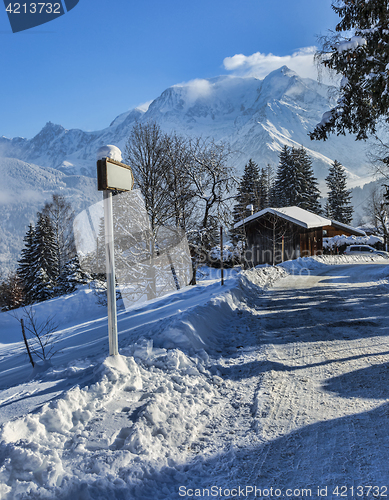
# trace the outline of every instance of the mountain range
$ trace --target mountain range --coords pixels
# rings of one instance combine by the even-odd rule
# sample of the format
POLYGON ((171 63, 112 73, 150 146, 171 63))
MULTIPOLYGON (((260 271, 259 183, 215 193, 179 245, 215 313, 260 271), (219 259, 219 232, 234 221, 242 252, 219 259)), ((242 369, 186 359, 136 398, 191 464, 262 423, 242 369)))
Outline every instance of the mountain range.
POLYGON ((77 211, 100 199, 96 186, 96 152, 101 145, 112 144, 124 150, 127 139, 135 122, 156 121, 162 129, 193 137, 202 136, 229 143, 233 152, 231 160, 241 174, 246 162, 252 157, 261 167, 269 164, 276 168, 280 151, 283 146, 304 146, 313 159, 314 172, 325 196, 325 179, 330 164, 337 158, 347 170, 350 187, 361 186, 369 181, 366 153, 366 143, 356 142, 352 136, 333 137, 325 142, 311 142, 307 135, 321 119, 324 112, 334 105, 337 89, 307 78, 302 78, 284 65, 262 80, 252 77, 222 76, 206 80, 196 80, 169 88, 151 103, 146 111, 137 108, 118 115, 107 128, 92 133, 76 129, 67 130, 63 126, 49 122, 33 139, 0 137, 0 170, 3 180, 0 188, 0 273, 13 269, 23 244, 23 238, 29 222, 34 222, 36 212, 54 192, 65 193, 77 211))

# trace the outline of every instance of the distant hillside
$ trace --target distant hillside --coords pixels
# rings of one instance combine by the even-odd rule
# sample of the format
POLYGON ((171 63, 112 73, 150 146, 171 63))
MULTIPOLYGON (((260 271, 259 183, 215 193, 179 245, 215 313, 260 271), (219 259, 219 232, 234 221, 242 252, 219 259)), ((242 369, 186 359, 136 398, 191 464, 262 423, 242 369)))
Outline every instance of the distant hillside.
POLYGON ((96 180, 89 177, 74 175, 67 175, 57 170, 28 163, 12 158, 0 158, 0 277, 15 268, 16 262, 23 244, 23 238, 30 222, 35 223, 37 211, 43 208, 45 201, 50 200, 53 193, 59 193, 65 195, 77 212, 99 200, 101 196, 96 189, 96 180))

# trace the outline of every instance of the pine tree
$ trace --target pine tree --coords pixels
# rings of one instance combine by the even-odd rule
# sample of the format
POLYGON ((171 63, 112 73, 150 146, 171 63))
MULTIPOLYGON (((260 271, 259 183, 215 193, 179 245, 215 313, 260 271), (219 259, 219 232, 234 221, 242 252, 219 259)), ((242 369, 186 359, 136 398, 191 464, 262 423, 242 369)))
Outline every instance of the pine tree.
POLYGON ((322 211, 319 201, 320 192, 317 187, 318 183, 314 175, 312 167, 312 161, 305 149, 302 146, 299 150, 294 150, 294 157, 296 166, 299 173, 299 181, 298 186, 299 191, 297 198, 296 206, 320 215, 322 211))
POLYGON ((24 238, 25 246, 21 252, 21 257, 18 262, 17 275, 19 276, 24 292, 24 303, 29 304, 33 301, 32 296, 32 290, 34 286, 35 277, 33 271, 33 265, 34 261, 33 252, 35 235, 35 231, 34 227, 31 223, 24 238))
POLYGON ((57 250, 58 273, 63 274, 63 268, 69 260, 70 260, 76 255, 73 231, 74 212, 70 204, 63 195, 53 194, 51 202, 46 202, 42 211, 42 214, 50 219, 57 250))
POLYGON ((366 139, 369 133, 375 133, 378 120, 382 117, 389 124, 389 74, 388 70, 389 54, 389 0, 334 0, 332 7, 341 19, 336 28, 336 35, 325 36, 322 40, 322 49, 316 56, 322 65, 343 76, 339 98, 336 106, 324 114, 322 120, 310 135, 312 139, 327 139, 330 133, 345 134, 345 132, 355 133, 357 139, 366 139))
POLYGON ((58 277, 57 284, 57 295, 62 295, 71 293, 76 290, 78 285, 87 283, 91 281, 91 277, 88 273, 83 271, 81 268, 79 260, 77 253, 76 256, 71 259, 63 265, 62 271, 58 277))
POLYGON ((53 227, 50 218, 38 212, 38 219, 35 231, 31 254, 33 261, 31 272, 34 277, 34 281, 31 292, 32 301, 37 302, 52 298, 55 294, 55 289, 59 274, 58 251, 53 227))
POLYGON ((17 273, 13 273, 8 276, 5 280, 0 283, 0 310, 5 311, 15 309, 23 305, 25 300, 23 286, 20 278, 17 273))
POLYGON ((75 247, 72 229, 73 215, 70 204, 61 195, 53 195, 51 203, 47 202, 42 211, 37 213, 37 222, 35 228, 30 224, 29 228, 24 239, 25 245, 21 253, 17 272, 24 290, 24 303, 29 304, 47 299, 67 292, 68 286, 63 285, 67 282, 66 272, 73 274, 75 270, 70 268, 68 264, 75 257, 75 247))
POLYGON ((269 164, 266 168, 262 167, 260 172, 259 187, 259 211, 270 206, 270 197, 272 181, 272 169, 269 164))
POLYGON ((287 146, 285 145, 280 153, 279 158, 280 158, 271 197, 271 205, 274 207, 281 207, 293 205, 295 204, 291 198, 290 184, 290 180, 294 178, 293 163, 291 152, 287 146))
MULTIPOLYGON (((233 209, 233 218, 234 224, 251 215, 251 209, 247 208, 248 206, 252 205, 254 213, 260 211, 264 206, 266 195, 266 187, 264 183, 265 180, 260 173, 258 166, 251 158, 244 168, 244 172, 237 190, 236 203, 233 209)), ((232 234, 236 240, 238 237, 239 231, 232 230, 232 234)))
POLYGON ((280 161, 274 185, 272 199, 272 206, 277 207, 296 206, 318 214, 322 211, 319 202, 320 193, 317 187, 317 182, 312 169, 312 163, 304 148, 297 149, 284 146, 280 154, 280 161))
POLYGON ((350 224, 352 220, 353 208, 350 204, 351 196, 351 190, 347 190, 346 185, 346 175, 344 167, 336 160, 335 160, 329 170, 329 173, 325 180, 328 188, 328 200, 325 209, 327 218, 329 218, 345 224, 350 224))

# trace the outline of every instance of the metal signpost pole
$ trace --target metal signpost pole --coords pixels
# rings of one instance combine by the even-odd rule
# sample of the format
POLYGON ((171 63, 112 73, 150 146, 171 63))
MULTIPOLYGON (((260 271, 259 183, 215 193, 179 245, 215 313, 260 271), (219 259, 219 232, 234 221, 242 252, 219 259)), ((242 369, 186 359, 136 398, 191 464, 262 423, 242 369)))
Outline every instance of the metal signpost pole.
POLYGON ((112 197, 112 190, 127 191, 133 190, 134 180, 131 167, 121 162, 121 151, 116 146, 110 145, 100 147, 97 153, 97 180, 98 190, 103 192, 106 259, 107 291, 108 321, 109 345, 109 355, 118 355, 118 337, 117 324, 116 291, 114 248, 113 214, 112 197), (112 154, 116 159, 110 157, 112 154))
POLYGON ((105 241, 106 253, 106 263, 107 285, 108 324, 109 336, 109 355, 118 355, 117 313, 116 304, 115 275, 114 248, 113 225, 112 194, 109 190, 103 190, 104 206, 105 241))

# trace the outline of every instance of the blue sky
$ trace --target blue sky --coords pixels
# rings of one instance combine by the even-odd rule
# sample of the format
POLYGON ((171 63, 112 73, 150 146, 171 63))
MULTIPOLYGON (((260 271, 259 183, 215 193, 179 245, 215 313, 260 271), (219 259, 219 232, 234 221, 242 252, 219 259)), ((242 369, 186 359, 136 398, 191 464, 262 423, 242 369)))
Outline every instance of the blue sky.
POLYGON ((0 134, 9 137, 21 136, 31 138, 49 121, 71 128, 98 130, 106 127, 119 114, 156 97, 169 86, 199 78, 208 78, 223 74, 255 75, 262 77, 277 66, 286 64, 306 76, 313 75, 311 65, 312 51, 306 49, 317 44, 317 36, 335 27, 337 19, 331 8, 331 0, 137 0, 80 0, 78 5, 65 15, 46 24, 20 33, 12 33, 5 10, 0 6, 0 56, 2 77, 0 81, 0 134))

